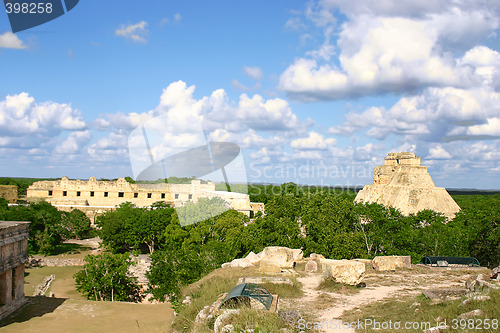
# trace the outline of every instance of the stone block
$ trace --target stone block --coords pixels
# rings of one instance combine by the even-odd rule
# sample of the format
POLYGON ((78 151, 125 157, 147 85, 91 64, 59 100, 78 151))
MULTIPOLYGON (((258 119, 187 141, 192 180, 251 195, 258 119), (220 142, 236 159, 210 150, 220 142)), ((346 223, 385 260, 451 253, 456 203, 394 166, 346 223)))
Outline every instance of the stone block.
POLYGON ((260 263, 259 270, 259 272, 264 273, 281 273, 281 267, 279 266, 274 262, 266 260, 262 260, 260 263))
POLYGON ((250 252, 245 258, 251 263, 254 265, 258 264, 262 259, 261 257, 253 252, 250 252))
POLYGON ((483 311, 481 309, 478 309, 465 313, 460 314, 457 318, 458 319, 465 319, 478 316, 482 316, 483 315, 483 311))
POLYGON ((318 263, 314 260, 308 260, 305 266, 305 272, 314 272, 312 273, 318 272, 318 263))
POLYGON ((245 268, 248 267, 254 267, 254 265, 246 258, 242 258, 240 259, 235 259, 230 262, 222 264, 222 268, 237 267, 245 268))
POLYGON ((380 271, 393 271, 399 268, 411 268, 411 256, 378 256, 373 259, 372 263, 375 270, 380 271))
POLYGON ((372 264, 372 260, 370 259, 365 259, 357 258, 353 260, 358 261, 363 263, 366 264, 372 264))
POLYGON ((320 261, 325 278, 333 278, 337 282, 351 285, 355 285, 359 283, 363 274, 365 271, 365 264, 357 261, 351 260, 338 260, 324 259, 320 261))
POLYGON ((500 279, 500 266, 497 267, 492 270, 492 272, 490 278, 493 279, 500 279))
POLYGON ((262 258, 262 261, 272 262, 276 266, 283 268, 293 268, 294 262, 302 258, 302 250, 298 249, 292 249, 284 247, 273 246, 271 247, 266 247, 258 256, 262 258))
POLYGON ((311 253, 310 256, 310 258, 314 259, 318 259, 318 260, 322 259, 326 259, 323 255, 314 253, 311 253))

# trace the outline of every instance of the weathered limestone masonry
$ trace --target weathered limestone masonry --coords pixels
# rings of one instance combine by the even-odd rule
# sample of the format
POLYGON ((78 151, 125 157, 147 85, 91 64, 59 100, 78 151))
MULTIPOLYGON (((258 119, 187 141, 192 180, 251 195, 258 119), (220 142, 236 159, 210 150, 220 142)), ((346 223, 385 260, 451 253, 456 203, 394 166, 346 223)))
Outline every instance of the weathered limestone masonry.
POLYGON ((157 184, 132 184, 127 182, 123 177, 115 181, 97 181, 95 177, 91 177, 88 181, 82 180, 70 180, 65 176, 61 180, 53 181, 41 181, 33 183, 27 190, 27 195, 28 199, 43 199, 56 205, 72 205, 113 207, 127 201, 132 202, 139 207, 147 207, 158 201, 162 201, 173 203, 175 199, 188 200, 192 200, 196 201, 199 197, 202 190, 215 190, 215 183, 201 184, 201 180, 193 180, 191 184, 168 184, 163 183, 157 184))
POLYGON ((265 207, 264 203, 257 203, 251 202, 250 204, 252 212, 260 212, 264 213, 265 211, 265 207))
POLYGON ((374 173, 373 184, 365 186, 356 196, 355 202, 378 203, 386 206, 390 206, 400 210, 402 214, 407 215, 421 211, 426 209, 430 209, 442 213, 449 218, 453 218, 460 208, 448 193, 445 188, 436 187, 428 171, 426 166, 421 166, 421 158, 410 152, 402 152, 400 153, 389 153, 385 159, 384 165, 375 167, 374 173))
POLYGON ((88 181, 82 180, 70 180, 65 176, 61 180, 53 181, 41 181, 33 183, 27 190, 27 197, 28 201, 44 200, 50 203, 62 211, 70 211, 76 208, 86 213, 93 223, 96 216, 113 209, 125 202, 130 202, 139 207, 150 207, 154 202, 163 201, 177 207, 181 206, 189 201, 196 202, 201 198, 218 196, 229 202, 232 208, 250 216, 253 211, 248 195, 230 192, 215 191, 215 183, 208 181, 192 180, 190 184, 130 184, 123 177, 115 181, 97 181, 95 177, 91 177, 88 181))
POLYGON ((29 235, 28 230, 29 222, 10 222, 0 221, 0 319, 4 318, 22 305, 26 301, 24 295, 24 275, 25 263, 28 259, 27 254, 27 242, 29 235))
POLYGON ((201 196, 209 198, 219 197, 223 199, 231 205, 231 208, 250 216, 253 212, 250 200, 249 195, 241 193, 234 192, 218 191, 205 191, 201 196))
POLYGON ((17 201, 18 197, 17 186, 13 185, 0 185, 0 196, 8 201, 8 203, 14 203, 17 201))

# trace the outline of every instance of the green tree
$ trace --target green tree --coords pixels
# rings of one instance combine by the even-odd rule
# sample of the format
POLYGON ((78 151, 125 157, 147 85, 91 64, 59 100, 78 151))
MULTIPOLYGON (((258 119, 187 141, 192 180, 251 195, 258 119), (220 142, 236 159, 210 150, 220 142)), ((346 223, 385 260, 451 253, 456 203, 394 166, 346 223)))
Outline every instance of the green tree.
POLYGON ((112 253, 121 253, 130 251, 136 249, 137 240, 135 236, 131 231, 136 223, 140 220, 141 216, 145 210, 144 208, 137 208, 130 201, 122 204, 114 211, 107 212, 97 218, 97 225, 100 229, 99 233, 104 245, 109 248, 112 253))
POLYGON ((30 249, 32 253, 40 253, 45 255, 49 255, 54 253, 57 246, 62 243, 61 211, 59 211, 49 203, 45 202, 33 203, 28 207, 23 207, 17 211, 27 218, 25 221, 30 221, 30 233, 31 237, 28 241, 28 249, 30 249))
POLYGON ((320 193, 310 196, 303 215, 302 220, 306 228, 306 232, 307 236, 305 240, 306 248, 306 254, 314 252, 322 254, 330 258, 336 258, 341 259, 346 258, 361 257, 364 253, 364 246, 363 235, 356 229, 356 225, 358 218, 351 199, 344 195, 338 195, 326 193, 320 193))
POLYGON ((8 210, 8 202, 5 198, 1 197, 3 198, 0 198, 0 212, 4 212, 4 211, 8 210))
POLYGON ((129 176, 128 176, 124 178, 128 183, 135 184, 136 182, 129 176))
POLYGON ((165 230, 172 220, 178 218, 175 214, 175 209, 171 207, 163 202, 154 203, 150 209, 136 207, 132 204, 128 202, 120 205, 115 211, 107 212, 97 218, 97 224, 100 228, 100 234, 104 245, 108 247, 113 253, 117 253, 131 251, 138 251, 144 253, 151 253, 164 245, 165 230))
POLYGON ((147 247, 150 254, 156 249, 162 245, 165 234, 164 234, 166 227, 170 224, 172 219, 175 214, 175 209, 171 207, 163 202, 158 202, 153 204, 151 210, 142 211, 139 220, 134 223, 130 224, 130 232, 133 236, 131 244, 133 248, 138 249, 145 245, 147 247))
POLYGON ((137 302, 141 300, 140 289, 135 280, 127 274, 128 269, 133 263, 128 253, 120 254, 113 254, 106 252, 96 256, 88 255, 84 258, 85 263, 83 269, 75 274, 76 289, 85 295, 89 300, 104 301, 132 301, 137 302))
POLYGON ((186 203, 183 207, 178 207, 176 211, 182 226, 191 225, 217 216, 230 209, 230 205, 223 199, 218 197, 212 198, 200 198, 196 203, 190 202, 186 203))
POLYGON ((493 195, 464 195, 456 196, 457 201, 460 205, 463 208, 449 224, 461 231, 462 238, 458 241, 466 247, 469 255, 477 258, 482 265, 492 267, 499 265, 500 261, 500 194, 493 195))
POLYGON ((146 275, 148 279, 148 291, 152 294, 154 298, 160 301, 169 301, 175 306, 177 306, 181 295, 181 287, 190 283, 197 281, 203 274, 206 270, 207 266, 199 252, 194 248, 187 249, 182 247, 177 249, 168 249, 154 252, 151 256, 151 265, 149 270, 146 275))
POLYGON ((67 239, 74 238, 78 239, 82 239, 86 238, 90 236, 92 232, 90 219, 86 215, 85 213, 77 209, 73 209, 71 212, 67 212, 62 214, 61 224, 63 232, 62 236, 67 239))
POLYGON ((244 254, 246 250, 242 243, 241 236, 245 223, 248 223, 248 217, 233 210, 229 210, 221 214, 192 225, 181 227, 178 220, 174 218, 170 224, 165 228, 165 235, 163 247, 151 254, 152 264, 148 273, 149 289, 156 299, 163 300, 167 299, 175 304, 178 300, 181 287, 197 280, 202 276, 217 268, 222 264, 244 254))
POLYGON ((0 209, 0 220, 13 221, 30 221, 29 227, 30 237, 28 240, 28 254, 36 254, 40 253, 45 255, 49 255, 55 252, 56 247, 62 243, 61 213, 54 207, 50 204, 44 201, 37 203, 32 203, 26 206, 16 206, 0 209))

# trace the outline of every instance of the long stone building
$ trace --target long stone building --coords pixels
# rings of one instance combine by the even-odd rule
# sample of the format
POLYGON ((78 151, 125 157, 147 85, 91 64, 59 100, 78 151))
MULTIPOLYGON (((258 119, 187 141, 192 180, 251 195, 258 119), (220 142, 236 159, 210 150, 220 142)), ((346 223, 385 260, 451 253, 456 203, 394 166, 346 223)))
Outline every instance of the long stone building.
POLYGON ((139 207, 150 207, 154 202, 162 201, 170 204, 175 207, 179 207, 188 202, 196 202, 203 197, 222 197, 232 208, 249 216, 264 207, 250 203, 249 195, 232 192, 215 191, 215 183, 208 181, 192 180, 190 184, 168 184, 164 183, 154 184, 132 184, 121 178, 115 181, 98 181, 94 176, 87 180, 71 180, 64 176, 61 180, 53 181, 41 181, 33 183, 27 190, 27 201, 44 200, 50 203, 62 211, 69 211, 73 209, 83 210, 93 223, 97 215, 115 208, 125 202, 130 202, 139 207))
POLYGON ((29 222, 10 222, 0 221, 0 319, 4 318, 25 303, 24 288, 24 278, 25 264, 28 260, 27 255, 27 246, 29 222))
POLYGON ((387 206, 393 207, 401 211, 402 214, 407 215, 428 209, 443 213, 447 218, 453 218, 460 208, 446 190, 445 188, 436 187, 426 167, 421 165, 421 158, 410 152, 403 152, 399 153, 389 153, 385 159, 384 165, 375 167, 374 172, 373 183, 364 187, 356 196, 355 202, 378 203, 387 206))

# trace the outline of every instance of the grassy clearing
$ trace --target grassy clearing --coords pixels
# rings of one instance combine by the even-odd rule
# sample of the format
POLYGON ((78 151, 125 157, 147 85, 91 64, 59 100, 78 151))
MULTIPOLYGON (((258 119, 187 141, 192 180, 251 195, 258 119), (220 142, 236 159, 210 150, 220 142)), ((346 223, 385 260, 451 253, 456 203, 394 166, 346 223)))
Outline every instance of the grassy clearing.
POLYGON ((337 293, 345 295, 353 295, 359 293, 361 289, 360 287, 348 285, 340 283, 337 282, 332 279, 324 279, 319 285, 316 290, 323 290, 325 291, 337 293))
MULTIPOLYGON (((481 316, 473 317, 475 324, 483 323, 486 318, 491 320, 495 319, 500 320, 500 310, 497 305, 500 304, 500 290, 490 292, 491 299, 486 301, 473 301, 464 305, 460 305, 463 299, 452 301, 433 302, 422 295, 414 297, 395 298, 354 309, 344 313, 342 320, 352 322, 369 320, 376 321, 380 323, 392 321, 392 322, 411 323, 428 323, 429 327, 433 327, 437 326, 437 321, 442 322, 446 320, 447 325, 451 326, 452 331, 469 332, 477 332, 479 328, 473 329, 467 328, 459 325, 468 325, 467 321, 456 322, 459 315, 473 310, 480 309, 485 313, 481 316)), ((381 329, 377 330, 365 327, 361 332, 394 332, 394 329, 381 329)), ((480 332, 498 332, 500 328, 496 328, 485 329, 484 324, 480 332)), ((418 329, 403 330, 406 332, 422 332, 423 328, 419 327, 418 329)))
POLYGON ((55 280, 53 281, 46 294, 47 295, 52 291, 57 298, 64 298, 85 299, 75 288, 75 282, 73 276, 75 273, 82 269, 82 266, 67 266, 65 267, 40 267, 30 268, 25 270, 25 295, 31 296, 33 294, 35 286, 41 283, 44 278, 51 275, 55 275, 55 280))
MULTIPOLYGON (((277 313, 247 308, 241 308, 238 313, 230 315, 223 321, 223 325, 227 325, 229 324, 233 325, 235 332, 246 332, 253 329, 255 333, 271 333, 280 332, 281 329, 287 329, 287 333, 296 333, 300 331, 287 325, 278 317, 277 313)), ((193 332, 200 333, 213 333, 214 319, 205 326, 197 326, 193 332)))
POLYGON ((254 310, 250 309, 241 309, 238 313, 233 315, 229 317, 226 324, 232 324, 234 327, 236 332, 245 332, 249 329, 254 329, 255 333, 279 332, 283 328, 289 328, 289 332, 298 332, 298 330, 293 330, 286 325, 277 315, 278 314, 265 311, 254 310))
POLYGON ((303 296, 302 285, 294 276, 291 280, 293 284, 292 285, 288 284, 263 283, 261 285, 267 289, 271 294, 277 294, 281 298, 297 298, 303 296))
MULTIPOLYGON (((77 244, 69 243, 63 243, 61 244, 56 246, 53 255, 50 257, 59 257, 62 255, 68 256, 69 255, 89 254, 91 251, 91 247, 77 244)), ((71 256, 74 257, 76 256, 71 256)))

